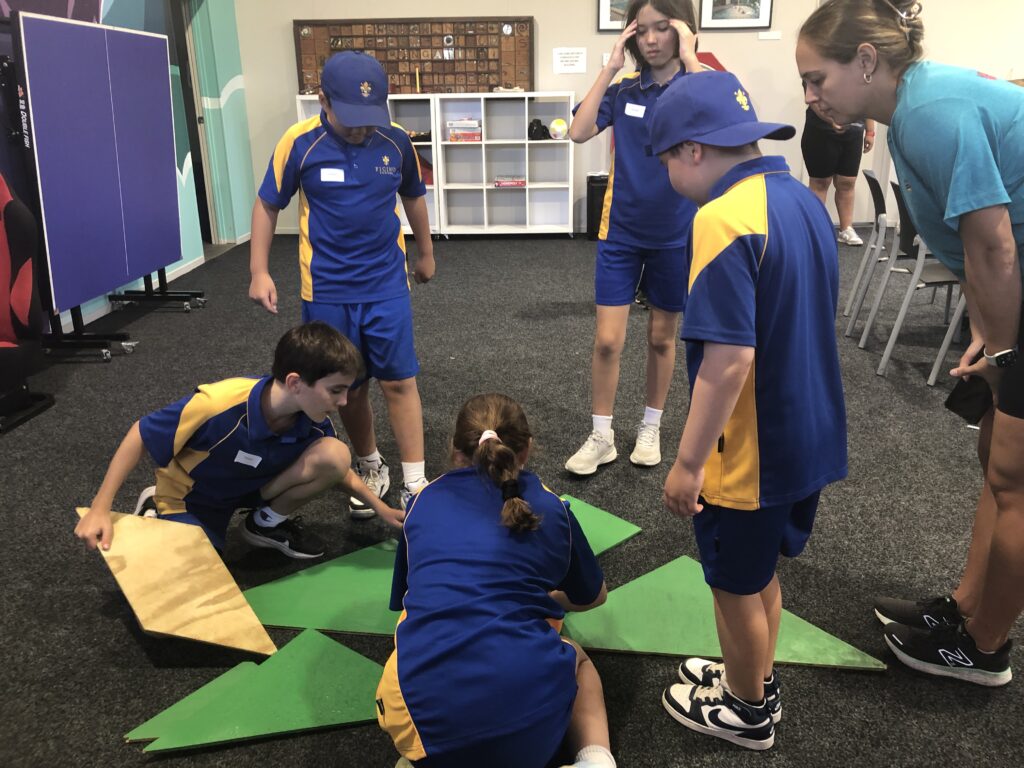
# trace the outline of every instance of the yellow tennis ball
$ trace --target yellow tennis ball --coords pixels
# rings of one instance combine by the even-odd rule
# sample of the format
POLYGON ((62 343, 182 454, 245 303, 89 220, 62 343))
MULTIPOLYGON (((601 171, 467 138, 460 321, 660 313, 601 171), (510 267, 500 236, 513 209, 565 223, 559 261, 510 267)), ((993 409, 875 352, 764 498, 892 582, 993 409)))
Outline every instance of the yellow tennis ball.
POLYGON ((555 118, 550 124, 549 131, 553 139, 562 139, 567 135, 568 127, 567 122, 561 118, 555 118))

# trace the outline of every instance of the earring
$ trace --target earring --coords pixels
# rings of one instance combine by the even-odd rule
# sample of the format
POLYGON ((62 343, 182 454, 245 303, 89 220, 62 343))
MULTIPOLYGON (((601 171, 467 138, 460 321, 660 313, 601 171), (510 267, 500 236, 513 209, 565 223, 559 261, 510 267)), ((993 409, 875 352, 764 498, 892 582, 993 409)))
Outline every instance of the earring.
POLYGON ((872 74, 870 73, 864 72, 863 75, 863 79, 866 85, 867 84, 871 84, 872 80, 872 74))

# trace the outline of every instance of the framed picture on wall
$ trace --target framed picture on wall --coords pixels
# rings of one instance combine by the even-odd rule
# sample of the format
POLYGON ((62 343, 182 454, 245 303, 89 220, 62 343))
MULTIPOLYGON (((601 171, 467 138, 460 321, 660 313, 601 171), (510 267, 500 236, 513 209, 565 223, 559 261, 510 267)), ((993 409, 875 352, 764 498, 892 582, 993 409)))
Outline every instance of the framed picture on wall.
POLYGON ((771 27, 772 0, 700 0, 699 25, 701 29, 766 29, 771 27))
POLYGON ((621 32, 624 26, 624 21, 629 0, 598 0, 598 32, 621 32))

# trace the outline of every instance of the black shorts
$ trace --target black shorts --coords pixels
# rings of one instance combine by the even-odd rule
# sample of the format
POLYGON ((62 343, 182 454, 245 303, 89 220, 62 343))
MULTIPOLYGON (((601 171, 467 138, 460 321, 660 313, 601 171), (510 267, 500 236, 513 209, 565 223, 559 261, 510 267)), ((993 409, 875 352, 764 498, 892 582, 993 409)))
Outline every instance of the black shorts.
POLYGON ((829 130, 823 130, 807 127, 803 132, 801 140, 801 148, 808 175, 813 178, 831 178, 835 176, 857 177, 863 152, 864 132, 858 129, 849 129, 841 135, 829 130))

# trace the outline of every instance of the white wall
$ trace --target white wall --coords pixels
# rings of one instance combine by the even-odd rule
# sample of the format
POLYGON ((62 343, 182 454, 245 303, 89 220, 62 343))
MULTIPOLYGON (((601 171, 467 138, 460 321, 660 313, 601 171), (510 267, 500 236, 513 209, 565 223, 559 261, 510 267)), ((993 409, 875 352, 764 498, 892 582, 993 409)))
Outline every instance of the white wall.
MULTIPOLYGON (((292 20, 326 18, 398 18, 500 16, 533 16, 535 20, 535 86, 537 90, 572 90, 581 99, 601 69, 602 53, 610 51, 616 36, 597 32, 597 0, 493 0, 482 5, 478 0, 378 0, 372 3, 330 0, 236 0, 236 14, 248 110, 255 181, 260 184, 276 141, 295 119, 296 76, 292 20), (552 72, 552 47, 586 47, 588 71, 586 75, 557 75, 552 72)), ((749 89, 761 119, 791 123, 802 128, 804 107, 793 55, 799 25, 818 4, 818 0, 775 0, 771 32, 782 35, 778 40, 760 39, 759 31, 701 31, 700 49, 714 53, 749 89)), ((999 77, 1024 77, 1024 59, 1019 52, 1019 35, 1024 26, 1024 3, 1019 0, 977 0, 970 4, 940 0, 924 0, 927 56, 935 60, 978 68, 999 77)), ((607 169, 608 142, 603 136, 575 149, 577 230, 585 229, 585 180, 587 172, 607 169)), ((796 176, 806 179, 797 138, 787 142, 763 142, 763 151, 785 155, 796 176)), ((875 151, 863 167, 873 167, 882 179, 888 178, 889 160, 884 141, 884 128, 880 128, 875 151)), ((872 217, 869 194, 864 183, 859 184, 855 220, 868 222, 872 217)), ((295 205, 281 214, 279 231, 296 231, 295 205)))

